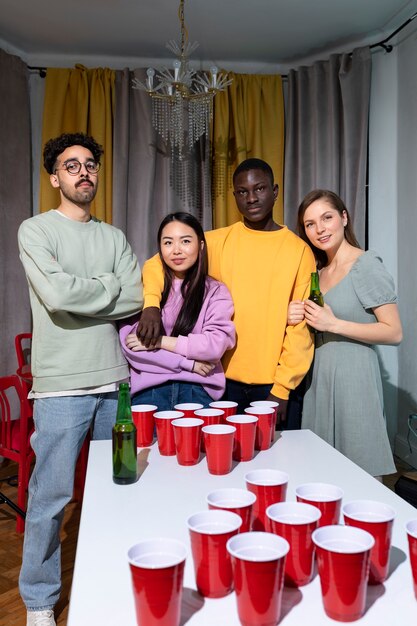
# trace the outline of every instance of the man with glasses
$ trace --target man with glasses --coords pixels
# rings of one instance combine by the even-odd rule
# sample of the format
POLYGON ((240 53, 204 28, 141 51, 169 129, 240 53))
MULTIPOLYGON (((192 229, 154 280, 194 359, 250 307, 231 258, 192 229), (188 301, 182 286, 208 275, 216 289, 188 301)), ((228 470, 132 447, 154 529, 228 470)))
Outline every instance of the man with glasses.
POLYGON ((91 203, 96 195, 102 149, 93 138, 80 133, 62 135, 47 142, 44 149, 44 164, 54 188, 59 189, 60 201, 58 208, 35 216, 23 222, 18 235, 20 255, 28 280, 33 319, 32 366, 35 432, 30 441, 37 457, 30 483, 22 566, 19 583, 22 597, 27 609, 27 626, 55 626, 53 609, 59 597, 61 585, 60 548, 60 530, 65 506, 72 497, 76 461, 86 435, 90 430, 94 439, 110 439, 116 413, 118 384, 128 380, 128 367, 120 349, 115 321, 138 312, 142 305, 141 273, 135 256, 122 231, 91 216, 91 203))

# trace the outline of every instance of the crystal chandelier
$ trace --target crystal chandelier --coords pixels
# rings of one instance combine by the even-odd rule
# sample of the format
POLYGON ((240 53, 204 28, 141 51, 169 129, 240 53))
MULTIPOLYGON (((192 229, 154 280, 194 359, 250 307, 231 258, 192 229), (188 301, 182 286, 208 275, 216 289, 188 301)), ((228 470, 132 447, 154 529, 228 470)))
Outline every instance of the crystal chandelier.
POLYGON ((156 70, 152 68, 148 68, 146 82, 142 82, 137 79, 133 79, 133 87, 147 92, 152 97, 152 123, 154 127, 166 143, 170 145, 172 159, 184 160, 195 143, 204 135, 208 138, 213 112, 213 99, 218 92, 226 89, 232 82, 224 72, 219 72, 218 68, 214 66, 208 71, 197 72, 189 67, 189 56, 199 46, 198 42, 189 43, 184 17, 184 0, 180 0, 178 15, 181 29, 181 41, 170 40, 165 46, 177 57, 173 62, 173 70, 164 67, 156 70))

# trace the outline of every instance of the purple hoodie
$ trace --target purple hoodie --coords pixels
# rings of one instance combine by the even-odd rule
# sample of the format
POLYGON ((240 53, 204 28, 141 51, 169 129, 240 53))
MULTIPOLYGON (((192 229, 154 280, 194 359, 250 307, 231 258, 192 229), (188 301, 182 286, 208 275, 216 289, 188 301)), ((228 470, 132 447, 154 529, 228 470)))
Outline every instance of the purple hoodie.
MULTIPOLYGON (((137 323, 133 325, 125 323, 121 326, 119 334, 123 352, 130 366, 131 386, 131 393, 134 394, 144 389, 162 384, 169 381, 201 384, 214 401, 222 397, 225 387, 225 375, 220 360, 226 350, 233 348, 235 344, 235 329, 231 318, 234 312, 232 299, 226 285, 207 276, 206 283, 206 295, 198 318, 192 333, 187 336, 178 336, 175 353, 163 349, 133 352, 125 346, 126 335, 136 331, 137 323), (192 372, 195 360, 217 362, 216 366, 207 377, 192 372)), ((170 293, 161 315, 166 334, 170 336, 183 301, 181 290, 182 279, 174 279, 170 293)))

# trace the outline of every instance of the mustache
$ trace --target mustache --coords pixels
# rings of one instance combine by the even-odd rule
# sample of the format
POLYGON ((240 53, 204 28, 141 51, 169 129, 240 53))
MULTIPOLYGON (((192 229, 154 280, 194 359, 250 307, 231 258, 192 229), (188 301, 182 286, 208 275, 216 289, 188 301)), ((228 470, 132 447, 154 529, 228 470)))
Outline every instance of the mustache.
POLYGON ((84 178, 85 179, 81 179, 75 186, 77 188, 82 184, 88 183, 91 187, 93 187, 93 183, 88 179, 84 178))

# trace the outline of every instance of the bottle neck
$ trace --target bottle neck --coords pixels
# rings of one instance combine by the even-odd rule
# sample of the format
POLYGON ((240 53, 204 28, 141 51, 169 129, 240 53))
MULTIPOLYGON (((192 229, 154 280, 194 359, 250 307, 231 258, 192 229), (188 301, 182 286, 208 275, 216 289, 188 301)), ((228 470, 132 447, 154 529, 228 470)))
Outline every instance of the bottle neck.
POLYGON ((313 293, 318 293, 320 292, 319 279, 318 272, 313 272, 315 273, 311 273, 311 279, 310 292, 313 293))
POLYGON ((116 423, 132 423, 131 402, 128 384, 121 384, 119 388, 118 402, 116 419, 116 423))

